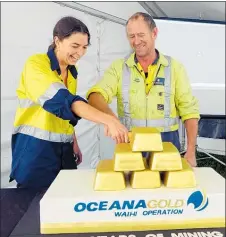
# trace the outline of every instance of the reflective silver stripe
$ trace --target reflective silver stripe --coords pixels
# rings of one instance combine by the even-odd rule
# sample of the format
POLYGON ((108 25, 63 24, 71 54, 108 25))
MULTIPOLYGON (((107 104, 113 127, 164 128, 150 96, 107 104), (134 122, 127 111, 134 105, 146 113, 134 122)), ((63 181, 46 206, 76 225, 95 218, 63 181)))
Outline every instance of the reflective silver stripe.
POLYGON ((58 133, 55 133, 43 130, 39 128, 34 127, 26 125, 20 125, 22 126, 15 127, 13 133, 14 134, 20 133, 32 136, 36 138, 48 141, 55 142, 61 142, 65 143, 68 142, 72 142, 73 140, 73 134, 71 135, 62 134, 58 133))
POLYGON ((166 132, 170 131, 170 126, 174 125, 175 124, 169 125, 172 123, 170 123, 171 105, 170 101, 171 89, 171 58, 168 56, 164 56, 167 58, 168 62, 169 65, 164 68, 165 80, 164 92, 165 96, 164 101, 164 117, 165 123, 163 127, 164 127, 164 131, 166 132))
POLYGON ((124 65, 123 70, 123 75, 122 82, 123 80, 122 91, 122 99, 124 111, 124 116, 121 121, 128 129, 130 128, 132 121, 131 123, 130 108, 130 102, 129 104, 130 98, 129 100, 130 92, 129 94, 130 86, 130 79, 131 75, 130 70, 127 65, 124 65))
POLYGON ((52 83, 49 87, 45 92, 45 93, 38 98, 38 102, 42 107, 46 101, 52 99, 56 93, 57 93, 59 89, 67 89, 64 84, 57 82, 53 83, 52 83))
POLYGON ((136 126, 143 127, 147 126, 156 127, 163 127, 165 132, 170 131, 171 131, 170 126, 178 124, 179 120, 179 118, 170 118, 171 110, 170 98, 171 92, 171 59, 169 56, 165 56, 167 59, 169 64, 168 66, 164 68, 165 77, 164 96, 165 103, 164 104, 164 119, 154 119, 146 120, 140 119, 142 120, 133 119, 131 118, 130 109, 130 103, 129 97, 130 93, 129 92, 130 88, 131 76, 131 72, 129 68, 125 63, 128 58, 129 57, 125 58, 125 59, 123 67, 122 90, 122 99, 124 111, 124 117, 120 117, 120 121, 130 130, 132 126, 136 126))
MULTIPOLYGON (((165 127, 165 119, 153 119, 149 120, 139 119, 130 119, 130 125, 137 127, 145 127, 147 123, 148 128, 149 127, 165 127)), ((169 118, 167 119, 168 125, 169 126, 175 125, 179 123, 178 117, 176 118, 169 118)), ((124 117, 119 117, 120 121, 124 124, 124 117)))
POLYGON ((20 99, 19 97, 18 101, 19 99, 19 107, 22 108, 28 108, 33 106, 38 104, 35 104, 32 100, 28 99, 20 99))
MULTIPOLYGON (((52 83, 49 88, 45 91, 45 93, 38 98, 38 102, 42 107, 46 101, 52 99, 56 93, 57 93, 59 89, 66 89, 66 88, 62 83, 56 82, 54 83, 52 83)), ((22 108, 28 108, 33 106, 38 104, 29 99, 19 99, 19 106, 22 108)))

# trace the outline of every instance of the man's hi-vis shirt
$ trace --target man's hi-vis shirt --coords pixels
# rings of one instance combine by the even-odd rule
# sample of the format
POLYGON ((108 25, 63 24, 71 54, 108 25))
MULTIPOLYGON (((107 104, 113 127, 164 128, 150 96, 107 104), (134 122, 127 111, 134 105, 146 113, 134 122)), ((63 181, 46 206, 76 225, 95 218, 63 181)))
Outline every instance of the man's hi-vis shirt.
POLYGON ((180 62, 173 58, 158 52, 158 56, 153 64, 148 66, 148 71, 144 72, 142 67, 136 59, 135 52, 124 58, 115 60, 105 72, 103 76, 87 93, 87 99, 91 93, 100 93, 104 98, 106 102, 110 104, 112 101, 113 97, 117 97, 117 104, 118 116, 120 120, 129 130, 133 127, 155 127, 161 132, 177 131, 179 127, 179 117, 183 122, 192 118, 200 118, 198 100, 193 96, 189 80, 185 68, 180 62))

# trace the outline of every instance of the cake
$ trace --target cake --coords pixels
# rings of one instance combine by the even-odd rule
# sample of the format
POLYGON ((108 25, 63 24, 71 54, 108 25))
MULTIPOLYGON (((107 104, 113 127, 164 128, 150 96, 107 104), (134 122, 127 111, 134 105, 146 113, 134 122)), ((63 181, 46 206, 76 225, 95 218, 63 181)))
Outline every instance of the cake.
POLYGON ((186 160, 180 156, 179 151, 171 144, 162 142, 159 137, 155 129, 145 128, 133 128, 130 143, 117 145, 112 159, 100 161, 95 170, 91 169, 73 170, 62 170, 47 191, 40 202, 40 228, 41 234, 52 234, 98 232, 112 232, 138 230, 153 230, 193 228, 204 227, 225 227, 225 179, 217 173, 211 168, 192 168, 186 160), (147 142, 142 139, 148 139, 154 140, 153 136, 158 139, 149 148, 147 142), (146 160, 141 156, 143 149, 150 152, 150 156, 146 160))

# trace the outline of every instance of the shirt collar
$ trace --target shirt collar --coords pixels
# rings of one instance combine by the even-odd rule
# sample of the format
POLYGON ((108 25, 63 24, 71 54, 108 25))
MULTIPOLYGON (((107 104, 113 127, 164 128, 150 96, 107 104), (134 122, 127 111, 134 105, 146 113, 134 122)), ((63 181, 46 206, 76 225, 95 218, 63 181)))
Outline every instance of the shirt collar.
MULTIPOLYGON (((162 65, 166 67, 169 65, 168 59, 160 52, 156 49, 156 51, 158 54, 158 56, 153 63, 155 62, 156 63, 162 65)), ((126 61, 126 65, 127 63, 128 67, 132 67, 137 66, 137 63, 135 61, 135 52, 133 52, 128 55, 127 56, 125 59, 126 61)))
MULTIPOLYGON (((153 63, 152 64, 152 65, 156 65, 158 63, 159 57, 159 52, 156 48, 155 50, 157 54, 157 55, 153 63)), ((138 60, 135 53, 134 56, 134 61, 137 65, 138 62, 138 60)))
MULTIPOLYGON (((48 50, 47 54, 50 60, 51 70, 54 71, 56 70, 59 76, 60 74, 61 76, 61 72, 60 68, 59 63, 55 54, 54 49, 49 49, 51 50, 48 50)), ((67 68, 69 69, 72 75, 75 79, 77 79, 78 73, 76 67, 73 65, 69 65, 67 68)))

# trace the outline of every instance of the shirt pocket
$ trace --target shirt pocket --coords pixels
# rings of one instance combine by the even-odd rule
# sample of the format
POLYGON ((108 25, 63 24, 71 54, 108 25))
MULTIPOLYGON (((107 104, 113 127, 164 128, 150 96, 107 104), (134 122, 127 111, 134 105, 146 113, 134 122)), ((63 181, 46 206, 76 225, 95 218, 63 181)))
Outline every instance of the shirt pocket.
POLYGON ((165 87, 162 85, 154 85, 151 90, 150 93, 150 98, 149 96, 150 101, 149 103, 152 116, 163 117, 165 113, 165 109, 167 105, 168 106, 165 102, 165 100, 169 98, 171 102, 171 94, 166 94, 165 91, 165 87))

